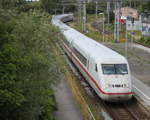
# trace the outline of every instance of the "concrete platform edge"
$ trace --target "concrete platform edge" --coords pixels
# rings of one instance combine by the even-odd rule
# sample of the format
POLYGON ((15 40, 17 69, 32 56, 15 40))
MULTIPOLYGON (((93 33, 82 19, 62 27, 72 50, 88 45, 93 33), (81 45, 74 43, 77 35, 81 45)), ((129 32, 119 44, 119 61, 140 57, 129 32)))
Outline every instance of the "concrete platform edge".
POLYGON ((139 80, 133 76, 132 75, 132 80, 133 84, 132 89, 133 87, 133 93, 134 91, 135 95, 139 96, 149 107, 150 105, 150 89, 147 85, 143 83, 139 80))

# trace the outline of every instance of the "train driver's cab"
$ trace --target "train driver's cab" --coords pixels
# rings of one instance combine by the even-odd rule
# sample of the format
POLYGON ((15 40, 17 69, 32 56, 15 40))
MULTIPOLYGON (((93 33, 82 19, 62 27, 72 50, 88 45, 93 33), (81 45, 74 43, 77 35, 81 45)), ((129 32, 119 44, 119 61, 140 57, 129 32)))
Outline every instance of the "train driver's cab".
POLYGON ((105 75, 124 75, 128 74, 127 64, 103 64, 101 65, 102 67, 102 73, 105 75))

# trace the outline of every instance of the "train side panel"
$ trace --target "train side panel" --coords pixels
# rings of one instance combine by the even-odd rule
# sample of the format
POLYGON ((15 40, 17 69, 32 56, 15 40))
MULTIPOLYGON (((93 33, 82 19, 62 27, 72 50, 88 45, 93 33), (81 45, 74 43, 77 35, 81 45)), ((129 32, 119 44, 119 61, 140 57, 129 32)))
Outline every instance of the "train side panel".
POLYGON ((67 16, 68 15, 59 15, 61 16, 52 17, 56 19, 51 21, 53 22, 52 23, 59 27, 66 39, 62 42, 63 48, 64 50, 71 59, 76 66, 92 87, 100 97, 100 98, 104 100, 111 101, 127 100, 131 98, 132 94, 131 89, 133 88, 127 90, 120 87, 120 88, 117 86, 123 85, 127 83, 129 83, 131 88, 130 70, 128 66, 129 73, 128 76, 118 75, 105 75, 102 73, 102 69, 101 65, 102 65, 104 61, 106 64, 112 64, 112 62, 116 62, 113 64, 120 64, 120 62, 126 62, 125 58, 114 51, 100 44, 84 35, 73 29, 61 22, 62 19, 64 23, 67 20, 67 21, 71 18, 67 19, 67 16), (111 86, 116 86, 112 88, 108 88, 111 86), (65 19, 61 18, 65 17, 65 19))
POLYGON ((100 81, 97 73, 98 72, 97 65, 94 59, 90 56, 89 63, 89 73, 92 75, 92 79, 91 77, 89 81, 90 84, 94 89, 98 95, 102 98, 103 95, 99 90, 95 83, 98 83, 99 87, 101 87, 100 81))

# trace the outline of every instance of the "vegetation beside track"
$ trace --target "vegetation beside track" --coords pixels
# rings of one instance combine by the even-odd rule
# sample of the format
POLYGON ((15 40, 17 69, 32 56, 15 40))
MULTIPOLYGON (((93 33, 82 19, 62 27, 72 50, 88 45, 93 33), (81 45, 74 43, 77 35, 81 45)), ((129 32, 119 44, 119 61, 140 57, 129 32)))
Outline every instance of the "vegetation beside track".
POLYGON ((75 18, 74 22, 70 23, 69 25, 79 31, 87 36, 92 38, 100 42, 104 41, 103 40, 102 38, 103 34, 98 31, 97 30, 92 28, 91 26, 92 20, 93 22, 93 17, 95 16, 91 15, 90 14, 89 19, 87 25, 87 32, 83 33, 85 32, 82 32, 82 25, 77 22, 79 21, 75 18))
POLYGON ((146 46, 150 47, 150 37, 141 37, 141 39, 137 41, 139 43, 146 46))
MULTIPOLYGON (((75 17, 74 21, 71 23, 69 25, 79 31, 91 38, 99 42, 109 42, 113 43, 115 42, 114 39, 114 27, 113 23, 110 23, 109 26, 106 22, 105 25, 104 30, 105 34, 104 35, 104 40, 103 37, 103 24, 101 20, 101 18, 99 15, 97 19, 95 19, 95 15, 93 14, 88 14, 87 16, 87 20, 86 27, 87 31, 85 32, 82 31, 82 26, 80 21, 79 23, 79 18, 77 17, 75 17)), ((146 46, 150 46, 150 37, 142 36, 141 31, 128 31, 128 42, 132 42, 132 39, 134 43, 135 42, 142 44, 146 46)), ((119 42, 125 42, 125 25, 121 25, 120 38, 119 42)))
MULTIPOLYGON (((25 0, 1 0, 0 3, 0 65, 0 119, 3 120, 53 120, 56 118, 53 114, 56 108, 54 93, 52 86, 56 85, 61 75, 61 70, 57 62, 55 54, 54 55, 52 51, 52 47, 48 44, 55 40, 58 38, 54 34, 58 33, 57 29, 50 25, 51 17, 49 13, 54 14, 54 6, 62 1, 59 0, 47 0, 49 1, 42 0, 34 2, 28 2, 25 0)), ((66 10, 72 10, 71 6, 66 10)), ((59 10, 60 8, 63 6, 59 6, 59 10)))
POLYGON ((80 81, 79 80, 75 75, 68 64, 65 59, 66 57, 65 55, 64 57, 64 52, 62 52, 59 44, 60 43, 60 39, 64 39, 59 33, 55 36, 59 36, 59 41, 53 41, 53 43, 49 43, 51 47, 52 45, 53 47, 53 52, 55 55, 59 64, 59 65, 63 71, 64 76, 68 83, 71 89, 73 95, 76 101, 80 108, 80 111, 82 115, 84 120, 94 120, 94 119, 97 114, 94 114, 94 116, 92 116, 95 108, 92 109, 92 112, 91 109, 93 106, 91 104, 89 108, 89 104, 91 103, 87 103, 86 94, 85 96, 85 91, 79 84, 80 81))
MULTIPOLYGON (((104 25, 105 26, 104 29, 104 40, 103 38, 103 22, 101 20, 101 16, 98 16, 97 20, 96 18, 95 20, 95 15, 88 14, 87 16, 87 20, 86 27, 87 31, 85 32, 82 31, 82 26, 80 22, 79 24, 78 18, 75 17, 74 21, 75 22, 68 24, 72 27, 76 29, 89 37, 99 42, 110 42, 114 43, 115 42, 114 39, 114 34, 113 29, 114 31, 114 26, 111 22, 109 25, 106 23, 104 25), (96 29, 95 27, 96 25, 96 29)), ((124 42, 125 40, 125 31, 124 33, 125 29, 123 25, 122 28, 123 29, 120 33, 120 42, 124 42)))
POLYGON ((0 119, 3 120, 54 120, 53 113, 56 108, 56 105, 54 95, 52 88, 53 85, 56 85, 60 77, 60 69, 57 63, 56 58, 51 49, 51 45, 50 47, 47 43, 57 39, 53 34, 58 31, 53 27, 49 24, 50 18, 49 14, 42 12, 38 11, 26 12, 22 12, 18 14, 18 11, 7 10, 1 9, 0 14, 1 18, 0 19, 0 119))

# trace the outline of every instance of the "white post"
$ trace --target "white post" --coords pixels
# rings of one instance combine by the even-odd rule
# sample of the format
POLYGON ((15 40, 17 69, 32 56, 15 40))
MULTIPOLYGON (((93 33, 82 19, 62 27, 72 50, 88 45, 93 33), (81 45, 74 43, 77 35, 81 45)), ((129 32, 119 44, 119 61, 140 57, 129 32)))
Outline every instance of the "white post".
POLYGON ((78 23, 79 25, 82 21, 81 20, 81 3, 82 2, 78 1, 78 23))
POLYGON ((133 38, 133 32, 134 24, 133 22, 132 26, 131 39, 131 48, 133 48, 133 40, 134 36, 133 38))
POLYGON ((96 2, 96 8, 95 12, 96 18, 97 20, 97 15, 98 5, 97 7, 98 3, 96 0, 95 4, 96 2))
POLYGON ((115 10, 114 9, 115 13, 114 24, 114 39, 116 43, 116 17, 117 11, 116 6, 116 2, 114 2, 115 10))
POLYGON ((120 15, 120 5, 118 1, 117 3, 117 11, 118 9, 117 18, 117 42, 119 42, 120 34, 120 21, 119 23, 120 15))
POLYGON ((105 32, 104 28, 105 30, 105 22, 104 24, 105 18, 104 13, 99 13, 99 15, 102 15, 103 29, 103 42, 105 41, 104 30, 105 32))
POLYGON ((65 6, 63 4, 62 14, 64 14, 65 6))
POLYGON ((81 3, 81 23, 82 31, 83 33, 84 26, 83 13, 83 0, 81 3))
POLYGON ((83 2, 83 32, 86 32, 86 4, 85 0, 83 2))
POLYGON ((129 1, 130 3, 130 5, 129 5, 131 9, 131 0, 129 1))
POLYGON ((107 2, 107 9, 108 21, 108 25, 110 22, 110 13, 109 15, 110 7, 110 2, 107 2))
POLYGON ((125 37, 126 41, 125 42, 125 56, 127 60, 128 55, 127 57, 128 45, 128 38, 127 25, 127 21, 126 23, 126 32, 125 37))
POLYGON ((105 34, 104 31, 105 25, 104 27, 105 23, 104 25, 104 18, 105 20, 104 16, 104 12, 103 14, 103 43, 105 41, 104 34, 105 34))

